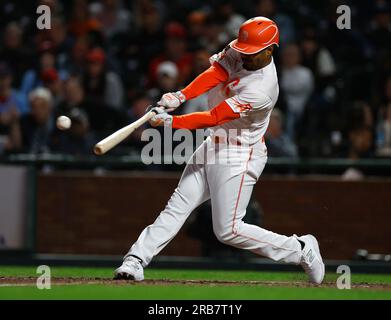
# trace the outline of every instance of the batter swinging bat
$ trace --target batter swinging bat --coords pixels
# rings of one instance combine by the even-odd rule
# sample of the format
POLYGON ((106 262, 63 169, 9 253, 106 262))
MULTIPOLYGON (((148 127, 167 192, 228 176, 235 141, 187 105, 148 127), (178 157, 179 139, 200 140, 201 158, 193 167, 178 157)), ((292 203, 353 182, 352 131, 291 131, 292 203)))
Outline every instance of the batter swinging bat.
POLYGON ((139 119, 132 123, 118 130, 109 136, 97 143, 94 147, 94 153, 97 155, 103 155, 121 142, 125 139, 134 131, 153 117, 157 113, 150 111, 143 116, 139 119))

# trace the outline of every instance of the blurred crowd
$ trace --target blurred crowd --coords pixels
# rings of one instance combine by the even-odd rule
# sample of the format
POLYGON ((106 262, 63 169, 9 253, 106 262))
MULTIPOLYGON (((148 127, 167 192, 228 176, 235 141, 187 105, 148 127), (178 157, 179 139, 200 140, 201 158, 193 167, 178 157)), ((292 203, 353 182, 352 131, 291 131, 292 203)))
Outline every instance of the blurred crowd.
MULTIPOLYGON (((384 0, 335 1, 273 0, 217 0, 207 1, 185 0, 162 1, 156 0, 72 0, 11 1, 3 0, 0 4, 0 154, 53 152, 77 155, 91 154, 93 144, 113 131, 143 115, 147 106, 158 101, 163 93, 181 89, 209 67, 209 57, 224 48, 237 34, 240 25, 250 17, 265 16, 274 20, 280 28, 280 47, 274 53, 280 81, 280 98, 272 115, 266 138, 270 157, 342 157, 352 159, 372 157, 391 157, 391 6, 384 0), (51 8, 51 30, 38 30, 36 7, 43 4, 51 8), (338 29, 336 22, 339 16, 336 9, 339 5, 348 5, 351 10, 351 29, 338 29), (58 115, 68 115, 72 120, 72 128, 66 131, 56 129, 55 120, 58 115)), ((177 112, 186 113, 205 110, 208 106, 204 95, 185 103, 177 112)), ((141 129, 113 153, 120 153, 140 146, 141 129)))

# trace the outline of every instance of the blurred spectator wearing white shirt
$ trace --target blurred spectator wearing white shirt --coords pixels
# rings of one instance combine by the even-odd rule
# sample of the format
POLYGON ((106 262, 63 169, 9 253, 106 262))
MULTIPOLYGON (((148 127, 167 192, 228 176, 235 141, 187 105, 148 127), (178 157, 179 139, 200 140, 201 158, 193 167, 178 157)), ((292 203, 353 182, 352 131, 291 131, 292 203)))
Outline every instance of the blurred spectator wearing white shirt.
POLYGON ((20 122, 20 126, 22 141, 22 151, 29 153, 45 153, 50 151, 51 136, 55 128, 53 106, 53 98, 51 92, 46 88, 40 87, 35 89, 29 94, 29 98, 31 106, 31 112, 21 117, 20 122))
POLYGON ((293 140, 295 139, 297 126, 302 118, 306 105, 314 89, 314 76, 310 69, 301 65, 301 57, 299 47, 295 44, 289 44, 282 50, 282 68, 280 85, 284 95, 286 103, 286 134, 293 140))

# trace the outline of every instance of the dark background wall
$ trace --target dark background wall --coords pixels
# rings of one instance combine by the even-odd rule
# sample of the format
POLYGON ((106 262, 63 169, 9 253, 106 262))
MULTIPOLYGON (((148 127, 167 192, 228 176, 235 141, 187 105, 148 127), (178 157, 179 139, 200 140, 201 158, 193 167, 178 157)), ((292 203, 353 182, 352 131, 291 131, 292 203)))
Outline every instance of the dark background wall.
MULTIPOLYGON (((90 173, 73 172, 44 175, 38 176, 36 236, 37 252, 42 253, 104 254, 116 255, 126 253, 129 247, 136 239, 145 226, 153 222, 166 203, 178 183, 179 175, 158 175, 154 174, 149 176, 125 173, 114 173, 103 176, 95 176, 90 173)), ((375 181, 345 182, 331 178, 299 178, 263 177, 256 186, 254 195, 261 205, 263 213, 262 227, 285 235, 312 233, 319 239, 323 257, 327 259, 351 259, 358 248, 365 248, 371 252, 382 253, 391 253, 391 181, 375 181)), ((181 230, 175 239, 162 251, 161 255, 190 256, 199 256, 201 252, 201 243, 187 235, 186 230, 181 230)))

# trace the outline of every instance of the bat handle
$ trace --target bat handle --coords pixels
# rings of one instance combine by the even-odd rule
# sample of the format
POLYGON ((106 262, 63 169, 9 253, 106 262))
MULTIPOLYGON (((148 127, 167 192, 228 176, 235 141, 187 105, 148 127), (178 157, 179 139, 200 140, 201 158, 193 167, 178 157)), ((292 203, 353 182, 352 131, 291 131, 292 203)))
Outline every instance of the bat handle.
MULTIPOLYGON (((154 104, 149 105, 146 109, 145 114, 148 114, 153 108, 158 107, 162 107, 160 106, 156 103, 154 104)), ((154 113, 153 111, 154 115, 156 115, 155 111, 154 113)))

